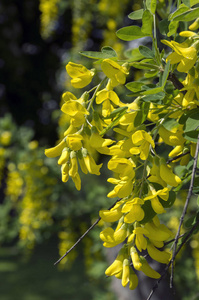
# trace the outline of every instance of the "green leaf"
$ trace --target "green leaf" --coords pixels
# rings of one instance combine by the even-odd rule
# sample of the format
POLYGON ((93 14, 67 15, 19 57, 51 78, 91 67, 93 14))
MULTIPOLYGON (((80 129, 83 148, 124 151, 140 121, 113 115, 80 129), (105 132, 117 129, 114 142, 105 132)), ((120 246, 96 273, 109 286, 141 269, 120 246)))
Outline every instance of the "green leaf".
POLYGON ((158 1, 154 0, 146 0, 146 5, 147 9, 149 9, 153 15, 154 13, 155 15, 156 7, 156 2, 158 1))
POLYGON ((192 216, 186 220, 184 224, 185 228, 189 228, 193 226, 195 222, 195 216, 192 216))
POLYGON ((158 197, 160 202, 164 208, 168 208, 172 206, 174 203, 176 199, 176 193, 173 191, 169 191, 169 197, 167 201, 162 200, 160 197, 158 197))
POLYGON ((144 56, 140 53, 139 48, 134 48, 136 49, 129 49, 126 51, 125 51, 124 55, 130 60, 128 60, 129 62, 138 61, 144 58, 144 56))
POLYGON ((139 10, 133 12, 128 15, 128 19, 129 18, 133 20, 137 20, 142 19, 143 14, 144 10, 143 9, 139 9, 139 10))
POLYGON ((134 126, 136 127, 141 125, 146 119, 149 111, 150 103, 148 102, 142 102, 140 106, 140 110, 138 111, 136 116, 134 120, 134 126))
POLYGON ((160 93, 145 96, 143 99, 144 101, 157 102, 161 100, 165 97, 165 93, 163 92, 158 92, 160 93))
POLYGON ((183 134, 183 137, 187 140, 197 143, 198 135, 198 131, 194 131, 196 130, 192 131, 186 132, 183 134))
POLYGON ((147 47, 145 46, 139 46, 139 51, 144 57, 149 58, 154 58, 155 56, 154 52, 147 47))
POLYGON ((199 4, 199 0, 190 0, 190 5, 191 7, 197 4, 199 4))
POLYGON ((147 34, 146 34, 142 32, 140 27, 138 26, 129 26, 119 29, 116 33, 117 37, 121 39, 121 40, 130 41, 144 37, 149 36, 151 35, 147 34))
POLYGON ((168 38, 169 37, 176 34, 178 28, 179 22, 175 21, 171 21, 169 25, 169 32, 167 34, 168 38))
POLYGON ((103 59, 117 57, 117 54, 114 49, 108 46, 106 46, 101 49, 101 52, 93 51, 83 51, 79 52, 80 54, 89 58, 96 59, 103 59))
POLYGON ((194 8, 187 11, 181 14, 180 15, 173 18, 174 21, 184 21, 186 22, 191 21, 197 18, 198 18, 199 14, 199 6, 198 8, 194 8))
POLYGON ((128 107, 127 106, 123 107, 120 107, 111 112, 109 116, 103 118, 106 119, 111 119, 115 117, 120 115, 122 113, 127 110, 128 107))
POLYGON ((169 15, 168 20, 172 21, 170 20, 172 20, 179 15, 180 15, 185 12, 189 10, 189 7, 184 4, 181 4, 178 9, 171 14, 169 15))
POLYGON ((125 85, 127 89, 128 89, 133 92, 136 93, 142 90, 142 86, 145 84, 143 82, 133 81, 135 82, 130 82, 125 85))
POLYGON ((146 200, 144 204, 142 206, 143 211, 144 209, 145 214, 144 218, 138 223, 144 224, 151 221, 154 217, 156 214, 156 213, 153 209, 151 205, 151 201, 150 200, 146 200))
POLYGON ((176 129, 179 125, 178 122, 174 119, 167 119, 163 124, 162 126, 166 128, 166 129, 170 131, 174 128, 176 127, 176 129))
POLYGON ((163 88, 166 84, 169 73, 170 63, 170 62, 169 60, 166 64, 163 74, 162 79, 162 86, 163 88))
POLYGON ((142 26, 141 30, 144 34, 151 35, 152 35, 152 31, 153 25, 152 27, 153 21, 153 17, 150 12, 149 10, 145 10, 143 14, 142 21, 142 26))
POLYGON ((146 91, 142 92, 142 95, 149 95, 156 94, 160 92, 161 92, 165 91, 163 89, 163 87, 155 87, 157 88, 153 88, 146 91))
POLYGON ((183 3, 190 8, 190 0, 182 0, 183 3))
POLYGON ((194 111, 193 112, 193 113, 189 115, 186 121, 185 120, 185 125, 184 132, 189 132, 195 130, 199 131, 199 111, 198 109, 194 111))
POLYGON ((144 74, 144 77, 147 78, 151 78, 156 77, 156 76, 159 72, 156 70, 152 70, 144 74))
POLYGON ((168 19, 163 19, 165 20, 161 20, 158 25, 159 30, 162 35, 167 35, 167 34, 169 30, 169 25, 170 21, 169 23, 168 19))
POLYGON ((136 68, 139 69, 154 70, 155 70, 155 69, 159 71, 160 67, 156 65, 151 64, 142 62, 133 62, 131 65, 136 68))

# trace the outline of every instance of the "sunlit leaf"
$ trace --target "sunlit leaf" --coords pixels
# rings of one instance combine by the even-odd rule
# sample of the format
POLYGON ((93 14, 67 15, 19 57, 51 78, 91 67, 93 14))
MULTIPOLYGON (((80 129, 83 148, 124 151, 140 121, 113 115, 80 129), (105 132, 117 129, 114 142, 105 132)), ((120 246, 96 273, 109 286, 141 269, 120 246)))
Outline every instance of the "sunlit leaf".
POLYGON ((151 35, 142 32, 140 27, 138 26, 128 26, 120 29, 116 32, 116 34, 121 40, 130 41, 144 37, 149 36, 151 35))
POLYGON ((117 54, 114 49, 108 46, 106 46, 101 49, 101 52, 93 51, 83 51, 79 52, 80 54, 89 58, 96 59, 101 59, 112 58, 117 57, 117 54))
POLYGON ((143 14, 144 10, 142 9, 138 9, 140 10, 137 10, 129 14, 128 17, 129 18, 133 20, 137 20, 142 19, 143 14))
POLYGON ((153 17, 150 12, 149 10, 145 10, 143 14, 142 21, 142 26, 141 31, 146 34, 151 35, 152 35, 152 31, 153 17))

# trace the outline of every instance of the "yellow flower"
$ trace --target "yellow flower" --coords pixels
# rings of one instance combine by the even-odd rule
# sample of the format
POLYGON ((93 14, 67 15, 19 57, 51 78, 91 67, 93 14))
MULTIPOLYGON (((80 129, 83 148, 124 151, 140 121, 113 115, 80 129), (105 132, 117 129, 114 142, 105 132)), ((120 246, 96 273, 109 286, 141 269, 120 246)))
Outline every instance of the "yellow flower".
POLYGON ((123 198, 129 196, 131 194, 133 187, 133 183, 131 177, 129 180, 128 176, 124 176, 126 177, 122 177, 120 181, 120 179, 110 178, 107 181, 113 184, 116 184, 115 189, 108 193, 107 197, 113 198, 116 197, 123 198))
POLYGON ((142 264, 140 260, 139 255, 136 249, 134 248, 136 247, 131 247, 130 250, 130 254, 134 268, 137 270, 140 270, 142 266, 142 264))
POLYGON ((145 214, 143 209, 141 207, 142 204, 144 204, 144 200, 141 199, 137 197, 136 197, 132 199, 128 199, 124 205, 122 209, 122 213, 127 213, 124 217, 124 222, 127 223, 132 223, 136 221, 141 221, 144 217, 145 214))
POLYGON ((69 148, 72 150, 76 151, 81 149, 82 145, 83 136, 79 134, 69 134, 68 136, 67 134, 66 140, 69 148))
POLYGON ((166 185, 167 185, 165 181, 161 178, 160 173, 159 159, 156 157, 153 158, 153 163, 152 167, 150 171, 150 175, 148 179, 151 182, 159 183, 161 186, 166 187, 166 185))
POLYGON ((72 78, 71 83, 74 88, 82 88, 86 86, 91 82, 94 75, 94 73, 92 70, 88 70, 87 68, 80 64, 72 63, 74 62, 69 62, 66 66, 66 70, 70 77, 72 78))
POLYGON ((129 289, 134 290, 138 285, 138 278, 134 271, 131 269, 130 268, 129 283, 129 289))
POLYGON ((134 166, 135 168, 135 164, 131 159, 121 158, 113 157, 113 158, 109 160, 108 165, 108 169, 112 170, 113 172, 118 173, 120 178, 125 177, 123 176, 127 176, 130 178, 128 179, 133 179, 135 175, 135 173, 133 169, 134 166))
POLYGON ((143 236, 146 235, 149 233, 147 229, 142 227, 136 227, 133 231, 133 232, 135 235, 135 244, 138 250, 141 252, 141 251, 146 249, 147 245, 147 241, 145 237, 143 236))
MULTIPOLYGON (((183 146, 185 145, 180 145, 178 146, 177 146, 170 152, 168 156, 172 158, 176 156, 180 155, 184 153, 189 152, 189 148, 185 147, 183 146)), ((180 165, 182 165, 183 166, 188 164, 190 157, 189 153, 186 154, 186 155, 182 157, 175 160, 175 162, 180 160, 180 165)))
POLYGON ((132 141, 134 145, 130 150, 129 150, 131 154, 140 154, 140 158, 143 160, 146 160, 148 156, 150 150, 150 146, 152 146, 154 149, 155 145, 154 142, 152 138, 146 131, 142 130, 139 130, 132 134, 132 141))
POLYGON ((157 279, 161 277, 160 274, 150 267, 150 266, 144 257, 141 256, 140 258, 142 265, 141 269, 140 270, 147 276, 151 278, 157 279))
POLYGON ((181 179, 176 175, 173 173, 171 167, 168 165, 166 163, 164 159, 161 159, 160 162, 160 175, 163 180, 168 184, 174 187, 176 187, 181 183, 181 179))
POLYGON ((119 208, 113 208, 109 210, 100 210, 99 214, 101 218, 104 222, 113 222, 117 221, 122 217, 123 213, 121 211, 121 207, 117 207, 119 208))
POLYGON ((63 149, 67 146, 65 137, 59 144, 52 148, 46 149, 45 150, 45 155, 50 158, 56 157, 60 155, 61 155, 63 149))
POLYGON ((9 131, 3 131, 0 136, 0 142, 3 146, 7 146, 9 145, 11 141, 12 133, 9 131))
POLYGON ((58 164, 61 165, 62 165, 68 162, 70 155, 70 149, 67 147, 65 147, 62 151, 61 155, 58 161, 58 164))
POLYGON ((105 117, 109 116, 110 114, 114 109, 113 104, 112 106, 111 102, 118 106, 120 102, 119 98, 116 93, 112 90, 111 90, 104 89, 98 92, 97 91, 96 98, 96 102, 97 104, 101 104, 102 102, 102 115, 105 117))
POLYGON ((62 99, 64 102, 68 102, 70 100, 77 100, 76 96, 72 94, 73 93, 66 91, 68 92, 64 92, 62 95, 62 99))
POLYGON ((67 162, 63 164, 61 168, 62 177, 62 181, 65 182, 67 182, 69 178, 69 163, 67 162))
POLYGON ((173 64, 179 63, 177 70, 180 72, 185 72, 187 73, 194 65, 197 59, 197 54, 196 43, 190 46, 189 45, 186 41, 180 44, 174 41, 161 40, 163 41, 161 42, 172 48, 175 52, 171 53, 167 58, 166 61, 170 61, 172 65, 173 64))
POLYGON ((119 84, 125 84, 126 80, 126 77, 129 73, 126 66, 121 66, 116 62, 110 59, 104 59, 101 65, 102 69, 102 70, 107 77, 111 79, 111 84, 113 88, 119 84))
POLYGON ((189 27, 190 30, 197 30, 199 27, 199 18, 197 18, 189 27))
POLYGON ((114 231, 111 227, 109 227, 104 230, 100 233, 100 237, 104 243, 103 246, 106 247, 111 248, 109 247, 114 247, 119 244, 123 242, 126 239, 127 235, 127 225, 125 224, 123 224, 119 229, 114 231))
POLYGON ((159 241, 161 242, 166 240, 170 237, 172 236, 172 232, 163 224, 161 224, 158 226, 155 225, 154 222, 149 222, 145 224, 144 228, 147 232, 145 233, 146 237, 155 241, 159 241))
POLYGON ((91 130, 91 136, 89 141, 90 145, 100 153, 103 154, 109 154, 110 151, 108 147, 106 147, 114 143, 114 141, 110 139, 105 139, 100 136, 96 128, 93 126, 91 130))
POLYGON ((169 196, 169 192, 168 188, 165 188, 157 191, 151 186, 148 187, 150 188, 149 195, 143 199, 146 201, 147 200, 151 200, 151 204, 154 211, 158 214, 164 213, 166 212, 163 207, 158 198, 158 196, 162 198, 165 201, 167 201, 169 196))
POLYGON ((70 175, 72 179, 75 184, 77 190, 80 190, 81 188, 81 181, 80 177, 78 173, 78 165, 77 161, 76 152, 72 151, 71 150, 70 156, 70 160, 69 175, 70 175))
POLYGON ((172 131, 167 130, 164 126, 160 126, 159 130, 159 134, 160 136, 167 145, 175 146, 179 145, 184 144, 185 140, 183 136, 182 137, 183 131, 181 128, 182 127, 177 128, 172 131))
POLYGON ((97 175, 100 175, 99 169, 102 167, 102 164, 98 165, 97 166, 94 160, 90 155, 87 150, 88 149, 83 148, 82 151, 84 162, 89 173, 97 175))
POLYGON ((130 132, 135 129, 134 123, 135 117, 136 117, 139 110, 139 106, 136 101, 133 102, 129 104, 124 104, 128 106, 127 112, 120 118, 119 123, 122 125, 127 126, 127 131, 130 132))
POLYGON ((62 105, 61 110, 66 114, 70 116, 71 120, 70 119, 70 124, 75 127, 78 127, 84 124, 85 122, 85 115, 89 115, 89 113, 84 106, 77 101, 75 100, 70 100, 68 101, 62 105))
POLYGON ((163 251, 158 250, 150 241, 148 241, 147 248, 148 253, 152 259, 153 259, 159 262, 164 264, 168 264, 169 261, 171 257, 171 254, 169 252, 163 251))
POLYGON ((129 281, 130 273, 130 268, 129 261, 128 259, 124 259, 123 262, 123 269, 122 276, 122 280, 121 282, 123 287, 126 287, 129 281))
POLYGON ((117 256, 114 262, 106 269, 105 273, 107 276, 111 276, 115 275, 120 274, 123 269, 123 261, 126 257, 126 252, 124 248, 122 247, 117 256))

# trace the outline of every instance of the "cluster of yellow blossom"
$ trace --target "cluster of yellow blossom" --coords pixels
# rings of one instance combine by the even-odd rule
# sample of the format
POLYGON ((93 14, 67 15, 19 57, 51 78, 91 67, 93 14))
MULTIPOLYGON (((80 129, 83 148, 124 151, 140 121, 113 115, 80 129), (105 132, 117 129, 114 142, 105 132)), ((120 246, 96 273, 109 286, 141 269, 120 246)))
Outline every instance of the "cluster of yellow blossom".
MULTIPOLYGON (((102 80, 97 86, 83 93, 79 99, 68 91, 63 94, 62 98, 64 102, 60 110, 67 116, 68 128, 64 131, 64 136, 56 146, 45 151, 46 156, 51 157, 59 156, 58 163, 61 167, 62 181, 66 182, 71 177, 77 189, 81 190, 81 181, 79 173, 79 167, 84 174, 89 173, 99 175, 102 164, 97 165, 93 155, 95 151, 110 157, 107 167, 114 174, 107 181, 115 186, 108 194, 109 198, 119 198, 110 210, 101 210, 99 214, 106 227, 100 234, 104 247, 114 247, 120 244, 124 244, 120 250, 116 259, 107 269, 105 273, 109 276, 115 276, 121 280, 123 286, 129 285, 130 290, 136 288, 138 282, 137 271, 141 271, 151 278, 160 278, 160 274, 151 268, 143 254, 145 250, 151 258, 163 264, 168 264, 172 253, 166 250, 162 250, 165 241, 172 237, 172 233, 165 225, 160 223, 158 216, 166 212, 166 208, 171 206, 175 200, 173 193, 183 185, 183 180, 175 172, 172 162, 179 162, 183 166, 188 164, 190 157, 194 157, 196 146, 196 139, 187 137, 189 130, 193 134, 193 121, 189 119, 193 109, 197 108, 199 103, 198 78, 199 67, 197 62, 198 42, 198 36, 196 32, 186 31, 179 34, 187 39, 181 44, 174 41, 163 40, 162 42, 171 48, 174 52, 168 55, 165 62, 156 52, 157 59, 140 61, 141 68, 153 71, 158 70, 155 74, 162 72, 159 87, 141 82, 128 83, 127 86, 136 98, 131 103, 127 103, 118 95, 117 90, 118 85, 125 85, 132 61, 119 62, 116 57, 99 59, 96 69, 89 70, 82 65, 71 62, 66 65, 66 70, 71 79, 71 85, 78 89, 88 86, 96 74, 101 72, 99 76, 102 80), (186 73, 186 78, 181 83, 178 79, 178 91, 167 92, 167 78, 173 82, 174 88, 177 82, 172 81, 172 69, 176 63, 178 72, 186 73), (167 163, 161 152, 161 145, 167 145, 169 161, 167 163)), ((152 50, 146 50, 148 55, 153 56, 152 50)), ((127 36, 130 31, 124 31, 127 36)))
POLYGON ((54 0, 48 1, 44 0, 40 0, 40 3, 39 8, 41 12, 41 34, 43 37, 44 38, 48 38, 53 31, 55 26, 55 22, 57 21, 58 15, 58 2, 59 4, 60 0, 54 0))

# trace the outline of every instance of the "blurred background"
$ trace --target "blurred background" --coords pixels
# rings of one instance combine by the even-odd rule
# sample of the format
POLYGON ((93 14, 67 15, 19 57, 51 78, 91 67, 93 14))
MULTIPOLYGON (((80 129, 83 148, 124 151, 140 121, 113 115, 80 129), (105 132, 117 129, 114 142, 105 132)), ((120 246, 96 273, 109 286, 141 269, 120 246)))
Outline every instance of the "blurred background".
MULTIPOLYGON (((56 268, 53 264, 60 256, 64 254, 98 217, 98 213, 100 209, 109 207, 112 203, 107 202, 106 194, 109 188, 106 184, 107 170, 102 168, 102 177, 87 176, 82 178, 82 190, 78 193, 70 180, 67 184, 61 183, 60 168, 57 164, 57 159, 49 159, 44 156, 44 149, 53 146, 64 131, 65 122, 59 110, 61 95, 66 90, 73 91, 66 76, 65 65, 70 61, 83 64, 90 68, 91 62, 77 52, 84 50, 100 51, 103 46, 112 46, 121 56, 125 46, 115 35, 115 30, 133 23, 126 17, 130 12, 141 8, 141 1, 120 0, 22 0, 8 1, 3 0, 0 4, 0 178, 0 296, 1 300, 64 300, 68 299, 81 300, 87 299, 98 300, 121 300, 146 298, 155 282, 149 279, 144 279, 135 293, 122 288, 120 282, 105 277, 104 272, 107 267, 115 258, 115 254, 104 250, 99 239, 100 223, 56 268)), ((192 296, 197 294, 197 279, 199 266, 198 247, 197 240, 192 246, 188 246, 176 268, 176 296, 170 295, 170 299, 199 299, 192 296), (194 260, 187 258, 190 253, 194 256, 194 260)), ((160 287, 160 291, 154 299, 169 299, 163 295, 168 284, 167 280, 160 287)), ((176 228, 180 213, 171 218, 171 227, 176 228)), ((99 157, 100 162, 105 161, 105 157, 99 157)))

